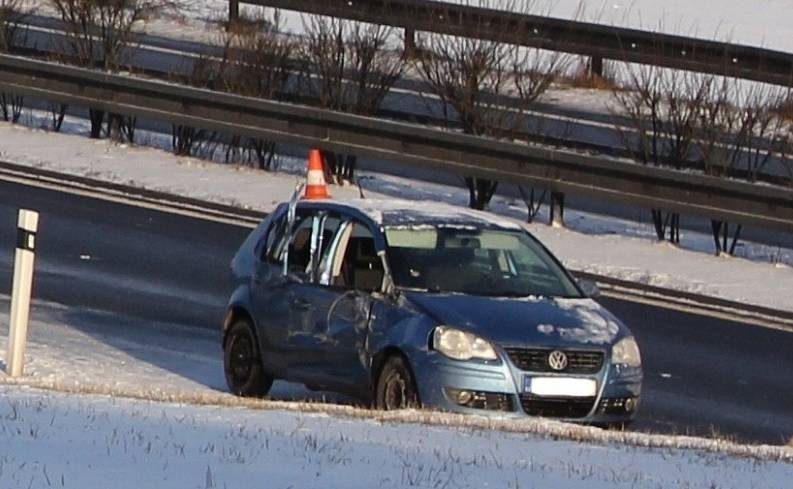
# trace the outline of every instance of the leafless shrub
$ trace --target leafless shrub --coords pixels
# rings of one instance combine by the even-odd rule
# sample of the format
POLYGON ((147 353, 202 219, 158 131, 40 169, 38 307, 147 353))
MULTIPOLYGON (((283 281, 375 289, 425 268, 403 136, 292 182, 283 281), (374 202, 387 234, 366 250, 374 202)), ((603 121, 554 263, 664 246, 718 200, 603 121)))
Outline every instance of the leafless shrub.
MULTIPOLYGON (((790 182, 793 177, 789 164, 791 153, 791 121, 785 117, 784 106, 786 95, 781 89, 732 79, 725 79, 718 86, 702 109, 699 122, 698 144, 705 173, 710 175, 733 178, 744 178, 753 183, 761 179, 771 179, 775 181, 782 178, 790 182), (778 165, 769 173, 765 172, 772 161, 778 165)), ((740 225, 735 226, 730 246, 730 223, 713 219, 711 225, 717 253, 733 254, 742 229, 740 225)))
MULTIPOLYGON (((429 107, 440 102, 441 117, 448 123, 458 124, 464 133, 475 135, 513 139, 537 132, 536 123, 527 117, 527 110, 547 89, 560 72, 566 60, 563 56, 522 47, 478 39, 439 35, 430 35, 424 39, 416 60, 417 71, 438 100, 428 100, 429 107)), ((465 182, 469 192, 469 205, 473 208, 482 209, 486 207, 498 187, 498 182, 483 178, 466 177, 465 182)), ((520 4, 516 0, 509 5, 498 5, 502 9, 517 11, 519 7, 530 8, 530 4, 520 4)), ((488 8, 490 3, 486 0, 478 0, 477 6, 488 8)))
POLYGON ((5 53, 12 52, 21 42, 24 31, 22 24, 26 17, 32 14, 33 10, 24 6, 23 0, 0 0, 0 52, 5 53))
MULTIPOLYGON (((615 126, 622 138, 625 147, 638 162, 656 166, 663 165, 681 169, 689 166, 703 108, 707 106, 715 82, 713 76, 660 68, 653 66, 626 66, 627 86, 612 91, 617 114, 628 117, 631 126, 627 129, 619 125, 615 126)), ((652 209, 652 217, 658 239, 664 240, 668 228, 670 241, 679 243, 679 214, 672 212, 667 214, 658 209, 652 209)))
POLYGON ((528 191, 522 186, 517 186, 522 199, 528 210, 527 219, 527 223, 532 223, 539 213, 547 192, 546 188, 540 193, 532 186, 528 191))
POLYGON ((209 159, 213 159, 219 143, 218 140, 219 135, 212 131, 185 125, 172 125, 172 145, 175 156, 198 156, 209 159))
MULTIPOLYGON (((47 0, 48 4, 54 9, 67 26, 64 47, 64 60, 85 67, 116 71, 127 65, 137 44, 134 36, 133 29, 135 25, 159 13, 177 6, 179 0, 47 0)), ((134 133, 134 119, 113 115, 109 120, 108 134, 117 139, 122 139, 134 133)), ((90 109, 91 137, 97 138, 101 136, 104 112, 96 109, 90 109)))
POLYGON ((697 147, 704 171, 707 175, 718 176, 727 176, 732 175, 738 153, 734 144, 730 144, 729 135, 733 132, 736 120, 734 106, 730 98, 732 91, 732 79, 725 78, 719 83, 714 83, 712 91, 708 99, 700 108, 698 119, 698 134, 697 147))
MULTIPOLYGON (((405 70, 405 63, 399 53, 400 48, 394 29, 384 26, 363 24, 340 19, 317 16, 303 16, 305 39, 300 48, 300 58, 303 64, 302 83, 304 92, 324 108, 364 115, 374 114, 379 110, 386 96, 405 70)), ((357 162, 355 155, 341 155, 325 152, 325 157, 329 170, 337 180, 352 180, 357 162)))
MULTIPOLYGON (((637 161, 645 164, 669 166, 678 169, 695 168, 709 175, 728 178, 744 178, 754 183, 762 178, 779 178, 779 167, 775 167, 776 176, 769 177, 766 171, 772 161, 786 168, 791 154, 791 124, 778 109, 784 106, 784 92, 767 86, 733 79, 644 66, 627 66, 627 86, 612 91, 617 113, 630 121, 628 129, 616 125, 625 147, 637 161)), ((733 226, 732 245, 729 244, 730 224, 713 219, 712 230, 717 253, 733 253, 741 232, 741 226, 733 226)), ((668 228, 670 241, 676 241, 679 237, 678 215, 655 209, 651 212, 658 239, 665 239, 668 228)))
MULTIPOLYGON (((295 49, 294 41, 281 33, 280 15, 276 9, 272 15, 236 21, 230 25, 228 30, 219 34, 220 50, 206 51, 193 60, 187 70, 187 83, 198 87, 229 92, 251 97, 270 99, 281 99, 288 89, 292 59, 295 49)), ((172 132, 174 152, 181 155, 214 153, 222 145, 225 149, 225 161, 249 161, 261 169, 272 169, 276 146, 274 142, 236 135, 226 136, 214 132, 183 126, 175 125, 172 132)))
MULTIPOLYGON (((224 65, 222 60, 218 60, 209 52, 201 52, 189 67, 186 81, 195 87, 216 90, 223 85, 222 81, 224 65)), ((172 137, 172 149, 175 155, 180 156, 196 155, 199 153, 206 154, 206 150, 202 146, 207 139, 212 139, 210 131, 182 124, 173 124, 171 129, 172 137)))
POLYGON ((66 104, 56 103, 51 103, 48 105, 51 118, 51 129, 55 132, 60 132, 68 107, 66 104))
MULTIPOLYGON (((247 96, 268 99, 280 99, 286 91, 290 75, 291 62, 296 48, 294 41, 281 33, 280 13, 276 10, 271 17, 264 17, 243 23, 237 22, 227 34, 224 44, 226 53, 221 81, 225 90, 247 96)), ((254 138, 244 138, 237 136, 232 138, 226 153, 227 161, 232 159, 232 155, 238 148, 260 169, 271 170, 276 147, 275 142, 254 138)))
MULTIPOLYGON (((33 12, 30 8, 26 8, 21 0, 0 0, 0 53, 6 53, 11 52, 20 44, 23 33, 22 24, 25 18, 33 12)), ((18 122, 21 116, 24 99, 22 96, 0 93, 0 111, 5 121, 18 122)))
POLYGON ((67 26, 65 48, 72 61, 82 66, 100 68, 110 71, 117 71, 127 64, 137 43, 134 36, 133 29, 137 24, 169 9, 176 8, 179 4, 178 0, 47 0, 67 26))
POLYGON ((784 96, 779 89, 753 85, 743 95, 744 103, 739 107, 735 130, 735 138, 737 149, 745 155, 746 177, 750 182, 756 182, 764 172, 770 162, 776 157, 784 157, 789 151, 790 121, 775 110, 784 96))

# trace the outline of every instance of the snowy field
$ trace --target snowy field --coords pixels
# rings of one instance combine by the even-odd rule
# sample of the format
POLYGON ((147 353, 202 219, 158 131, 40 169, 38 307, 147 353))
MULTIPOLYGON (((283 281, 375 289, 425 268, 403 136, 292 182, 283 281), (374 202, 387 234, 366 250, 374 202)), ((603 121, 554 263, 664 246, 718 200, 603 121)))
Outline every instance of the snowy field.
POLYGON ((0 487, 17 488, 198 488, 409 488, 551 488, 586 489, 641 488, 780 489, 789 487, 793 466, 789 463, 735 458, 718 453, 691 450, 635 448, 613 444, 587 444, 472 428, 433 427, 331 417, 322 414, 147 402, 100 396, 77 397, 7 386, 0 388, 4 401, 0 406, 0 487))
MULTIPOLYGON (((737 250, 738 257, 713 257, 712 238, 709 234, 682 230, 680 246, 657 242, 647 212, 637 212, 637 222, 572 211, 566 213, 567 228, 554 228, 539 222, 526 227, 544 242, 569 268, 662 287, 697 293, 784 310, 793 310, 789 292, 793 287, 793 250, 759 244, 743 243, 737 250)), ((103 140, 89 140, 84 135, 87 131, 84 121, 72 120, 66 126, 68 130, 82 135, 56 134, 0 122, 0 159, 20 164, 212 201, 265 211, 271 211, 277 203, 289 198, 296 184, 304 179, 305 160, 285 157, 280 160, 281 172, 269 173, 231 165, 214 164, 190 158, 178 158, 165 151, 149 147, 119 145, 103 140)), ((361 173, 360 177, 368 198, 398 197, 419 200, 439 200, 458 205, 467 205, 467 191, 463 188, 426 183, 387 175, 361 173)), ((492 211, 519 219, 525 219, 526 209, 522 201, 497 197, 491 206, 492 211)), ((358 197, 358 188, 333 186, 330 192, 337 198, 358 197)), ((168 137, 147 135, 139 131, 141 140, 148 144, 164 147, 171 143, 168 137)), ((27 116, 24 121, 30 125, 44 124, 45 120, 27 116)))

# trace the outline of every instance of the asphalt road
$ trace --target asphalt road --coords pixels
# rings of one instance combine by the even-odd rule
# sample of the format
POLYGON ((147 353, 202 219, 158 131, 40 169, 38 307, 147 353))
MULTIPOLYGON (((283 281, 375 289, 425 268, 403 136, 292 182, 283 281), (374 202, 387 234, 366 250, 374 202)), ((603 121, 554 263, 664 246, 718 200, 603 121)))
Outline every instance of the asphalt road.
MULTIPOLYGON (((18 207, 37 209, 41 214, 34 298, 118 313, 142 319, 189 325, 199 328, 218 328, 229 289, 228 262, 249 230, 243 228, 0 181, 0 293, 9 293, 18 207)), ((612 298, 602 298, 602 302, 627 323, 637 336, 642 349, 646 375, 645 394, 635 429, 667 433, 731 436, 741 440, 779 444, 793 437, 793 334, 711 317, 612 298)))

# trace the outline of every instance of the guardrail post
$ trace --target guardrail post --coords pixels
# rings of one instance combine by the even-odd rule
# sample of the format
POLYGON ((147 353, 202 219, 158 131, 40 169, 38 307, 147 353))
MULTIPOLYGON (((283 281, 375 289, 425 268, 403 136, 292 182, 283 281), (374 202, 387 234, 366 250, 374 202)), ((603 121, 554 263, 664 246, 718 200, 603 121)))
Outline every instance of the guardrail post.
POLYGON ((558 192, 552 192, 550 199, 550 224, 554 227, 564 227, 564 210, 565 194, 558 192))
POLYGON ((596 57, 594 56, 590 58, 589 69, 589 76, 592 77, 597 76, 602 78, 603 74, 603 57, 596 57))
POLYGON ((403 53, 404 57, 409 58, 413 58, 416 54, 416 47, 415 30, 411 28, 405 28, 404 33, 404 49, 403 53))
POLYGON ((239 0, 229 0, 229 8, 228 21, 229 27, 235 22, 239 20, 239 0))
POLYGON ((35 252, 34 254, 38 221, 38 212, 20 209, 18 219, 17 240, 15 256, 10 315, 8 350, 6 372, 11 377, 22 376, 24 364, 24 355, 26 346, 35 252))

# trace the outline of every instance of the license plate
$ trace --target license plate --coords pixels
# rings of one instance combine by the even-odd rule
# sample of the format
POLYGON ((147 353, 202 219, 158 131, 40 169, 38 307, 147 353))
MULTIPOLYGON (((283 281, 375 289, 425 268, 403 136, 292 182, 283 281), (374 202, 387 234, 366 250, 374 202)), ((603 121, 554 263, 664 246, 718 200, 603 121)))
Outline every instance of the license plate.
POLYGON ((524 391, 537 396, 546 397, 596 397, 597 383, 594 379, 562 377, 534 377, 526 376, 524 379, 524 391))

